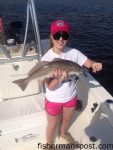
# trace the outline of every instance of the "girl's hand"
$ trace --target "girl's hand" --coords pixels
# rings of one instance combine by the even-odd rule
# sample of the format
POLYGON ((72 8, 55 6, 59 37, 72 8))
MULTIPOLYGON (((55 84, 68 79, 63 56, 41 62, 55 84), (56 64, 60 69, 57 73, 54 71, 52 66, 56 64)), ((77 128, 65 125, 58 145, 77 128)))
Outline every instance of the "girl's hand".
POLYGON ((92 63, 91 67, 94 73, 96 73, 98 71, 102 70, 102 64, 97 62, 93 62, 95 63, 92 63))
POLYGON ((83 66, 89 69, 91 68, 94 73, 96 73, 98 71, 102 70, 102 63, 96 62, 92 60, 88 59, 87 59, 85 63, 84 62, 83 66))
POLYGON ((59 84, 60 83, 68 77, 68 73, 65 71, 59 70, 61 69, 57 69, 53 71, 53 78, 55 78, 59 80, 59 84))
POLYGON ((52 76, 53 74, 52 78, 46 79, 44 81, 49 90, 54 90, 59 84, 60 83, 65 79, 68 77, 68 73, 65 71, 63 71, 59 69, 55 69, 54 71, 53 69, 52 76))
POLYGON ((56 69, 52 71, 54 72, 52 73, 54 78, 58 78, 62 75, 62 71, 60 69, 56 69))

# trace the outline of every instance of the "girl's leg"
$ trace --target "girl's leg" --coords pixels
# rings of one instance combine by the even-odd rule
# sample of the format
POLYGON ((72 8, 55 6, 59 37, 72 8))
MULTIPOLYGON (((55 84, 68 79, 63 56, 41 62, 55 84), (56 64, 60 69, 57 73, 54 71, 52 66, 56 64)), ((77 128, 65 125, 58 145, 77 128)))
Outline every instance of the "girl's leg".
POLYGON ((63 107, 62 120, 60 130, 60 136, 65 138, 68 128, 67 130, 68 127, 68 124, 70 120, 75 109, 75 107, 63 107))
POLYGON ((58 121, 60 117, 60 115, 54 116, 52 116, 46 113, 47 119, 48 124, 47 122, 46 135, 47 143, 50 144, 52 144, 53 136, 54 136, 54 132, 58 123, 58 121))

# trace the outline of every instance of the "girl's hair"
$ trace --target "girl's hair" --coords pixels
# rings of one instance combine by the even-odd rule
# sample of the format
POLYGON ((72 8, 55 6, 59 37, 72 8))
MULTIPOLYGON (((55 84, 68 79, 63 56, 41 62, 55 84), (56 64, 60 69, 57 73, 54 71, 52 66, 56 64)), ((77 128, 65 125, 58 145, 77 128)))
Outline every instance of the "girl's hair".
POLYGON ((53 44, 52 39, 50 34, 49 41, 49 49, 53 47, 53 44))

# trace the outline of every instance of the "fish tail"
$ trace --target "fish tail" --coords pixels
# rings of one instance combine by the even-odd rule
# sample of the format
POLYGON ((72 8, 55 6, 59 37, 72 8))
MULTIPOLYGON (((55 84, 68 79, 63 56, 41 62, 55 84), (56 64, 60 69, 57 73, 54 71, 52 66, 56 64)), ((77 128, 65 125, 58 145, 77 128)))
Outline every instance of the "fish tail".
POLYGON ((17 84, 22 90, 23 92, 25 90, 28 84, 28 81, 26 80, 27 78, 23 79, 21 79, 13 81, 13 83, 17 84))

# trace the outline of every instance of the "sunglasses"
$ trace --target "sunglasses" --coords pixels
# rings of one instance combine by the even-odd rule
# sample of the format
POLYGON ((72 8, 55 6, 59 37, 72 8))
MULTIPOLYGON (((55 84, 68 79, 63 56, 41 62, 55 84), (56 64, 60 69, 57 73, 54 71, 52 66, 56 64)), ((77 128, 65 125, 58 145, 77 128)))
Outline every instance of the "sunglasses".
POLYGON ((54 40, 59 40, 60 38, 61 36, 63 40, 68 40, 69 38, 69 34, 66 32, 58 32, 53 35, 54 40))

